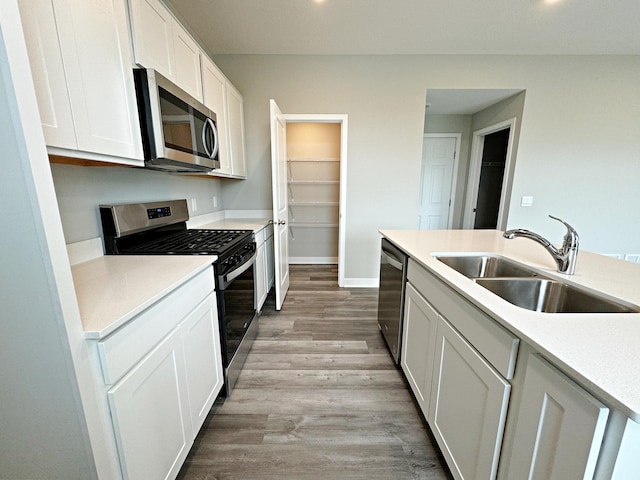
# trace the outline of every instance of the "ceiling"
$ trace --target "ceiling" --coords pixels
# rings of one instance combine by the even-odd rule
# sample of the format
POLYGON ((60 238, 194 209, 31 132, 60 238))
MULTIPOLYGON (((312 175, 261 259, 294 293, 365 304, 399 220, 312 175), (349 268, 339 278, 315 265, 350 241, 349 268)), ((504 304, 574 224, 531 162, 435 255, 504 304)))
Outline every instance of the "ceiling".
POLYGON ((170 7, 191 26, 192 31, 212 54, 384 55, 389 54, 490 54, 543 55, 640 54, 640 0, 340 0, 166 0, 170 7))
POLYGON ((497 103, 521 92, 523 90, 507 89, 428 89, 426 100, 426 114, 472 115, 497 103))

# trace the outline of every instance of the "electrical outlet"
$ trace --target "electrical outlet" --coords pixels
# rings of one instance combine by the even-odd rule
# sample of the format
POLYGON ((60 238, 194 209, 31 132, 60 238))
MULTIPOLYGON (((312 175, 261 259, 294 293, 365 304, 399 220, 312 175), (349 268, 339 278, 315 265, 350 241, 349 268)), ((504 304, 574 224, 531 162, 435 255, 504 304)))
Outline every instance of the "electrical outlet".
POLYGON ((522 196, 521 199, 521 206, 524 207, 531 207, 533 204, 533 196, 522 196))
POLYGON ((213 208, 217 208, 218 205, 217 196, 213 196, 212 198, 213 202, 213 208))
POLYGON ((191 198, 191 211, 193 212, 197 211, 197 201, 195 197, 193 198, 191 198))

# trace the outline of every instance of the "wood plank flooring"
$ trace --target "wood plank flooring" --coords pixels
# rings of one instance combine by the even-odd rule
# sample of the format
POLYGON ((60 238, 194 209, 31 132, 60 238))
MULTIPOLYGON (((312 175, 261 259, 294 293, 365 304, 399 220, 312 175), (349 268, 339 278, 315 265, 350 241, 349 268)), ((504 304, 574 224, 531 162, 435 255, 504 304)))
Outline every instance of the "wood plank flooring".
POLYGON ((367 479, 451 479, 450 474, 433 445, 433 441, 399 370, 394 364, 377 326, 377 289, 341 289, 337 287, 337 270, 335 266, 292 266, 290 270, 290 288, 281 312, 275 311, 273 296, 269 297, 261 315, 259 333, 231 397, 214 405, 178 477, 182 480, 238 480, 367 479))

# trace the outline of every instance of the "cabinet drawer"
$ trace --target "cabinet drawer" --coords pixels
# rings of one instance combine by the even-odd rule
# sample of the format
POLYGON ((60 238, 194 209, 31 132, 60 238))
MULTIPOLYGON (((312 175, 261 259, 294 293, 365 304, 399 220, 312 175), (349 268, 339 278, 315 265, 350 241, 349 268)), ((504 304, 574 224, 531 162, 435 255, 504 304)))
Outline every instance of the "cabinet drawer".
POLYGON ((408 279, 441 315, 445 317, 482 356, 508 380, 513 378, 519 343, 519 339, 496 323, 491 317, 487 316, 416 262, 410 258, 408 268, 408 279))
POLYGON ((98 342, 98 348, 104 380, 107 385, 113 384, 128 371, 184 319, 195 306, 214 290, 214 280, 212 268, 205 270, 162 299, 102 341, 98 342))

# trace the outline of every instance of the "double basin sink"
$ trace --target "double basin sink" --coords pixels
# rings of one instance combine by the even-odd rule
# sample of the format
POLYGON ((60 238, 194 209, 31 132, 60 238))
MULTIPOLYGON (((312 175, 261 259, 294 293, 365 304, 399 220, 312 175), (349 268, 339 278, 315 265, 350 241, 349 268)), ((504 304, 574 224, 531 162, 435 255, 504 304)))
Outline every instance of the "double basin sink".
POLYGON ((636 306, 617 301, 590 291, 580 289, 560 280, 549 278, 523 265, 503 257, 487 255, 439 255, 435 258, 505 300, 519 307, 538 312, 553 313, 639 313, 640 309, 636 306))

